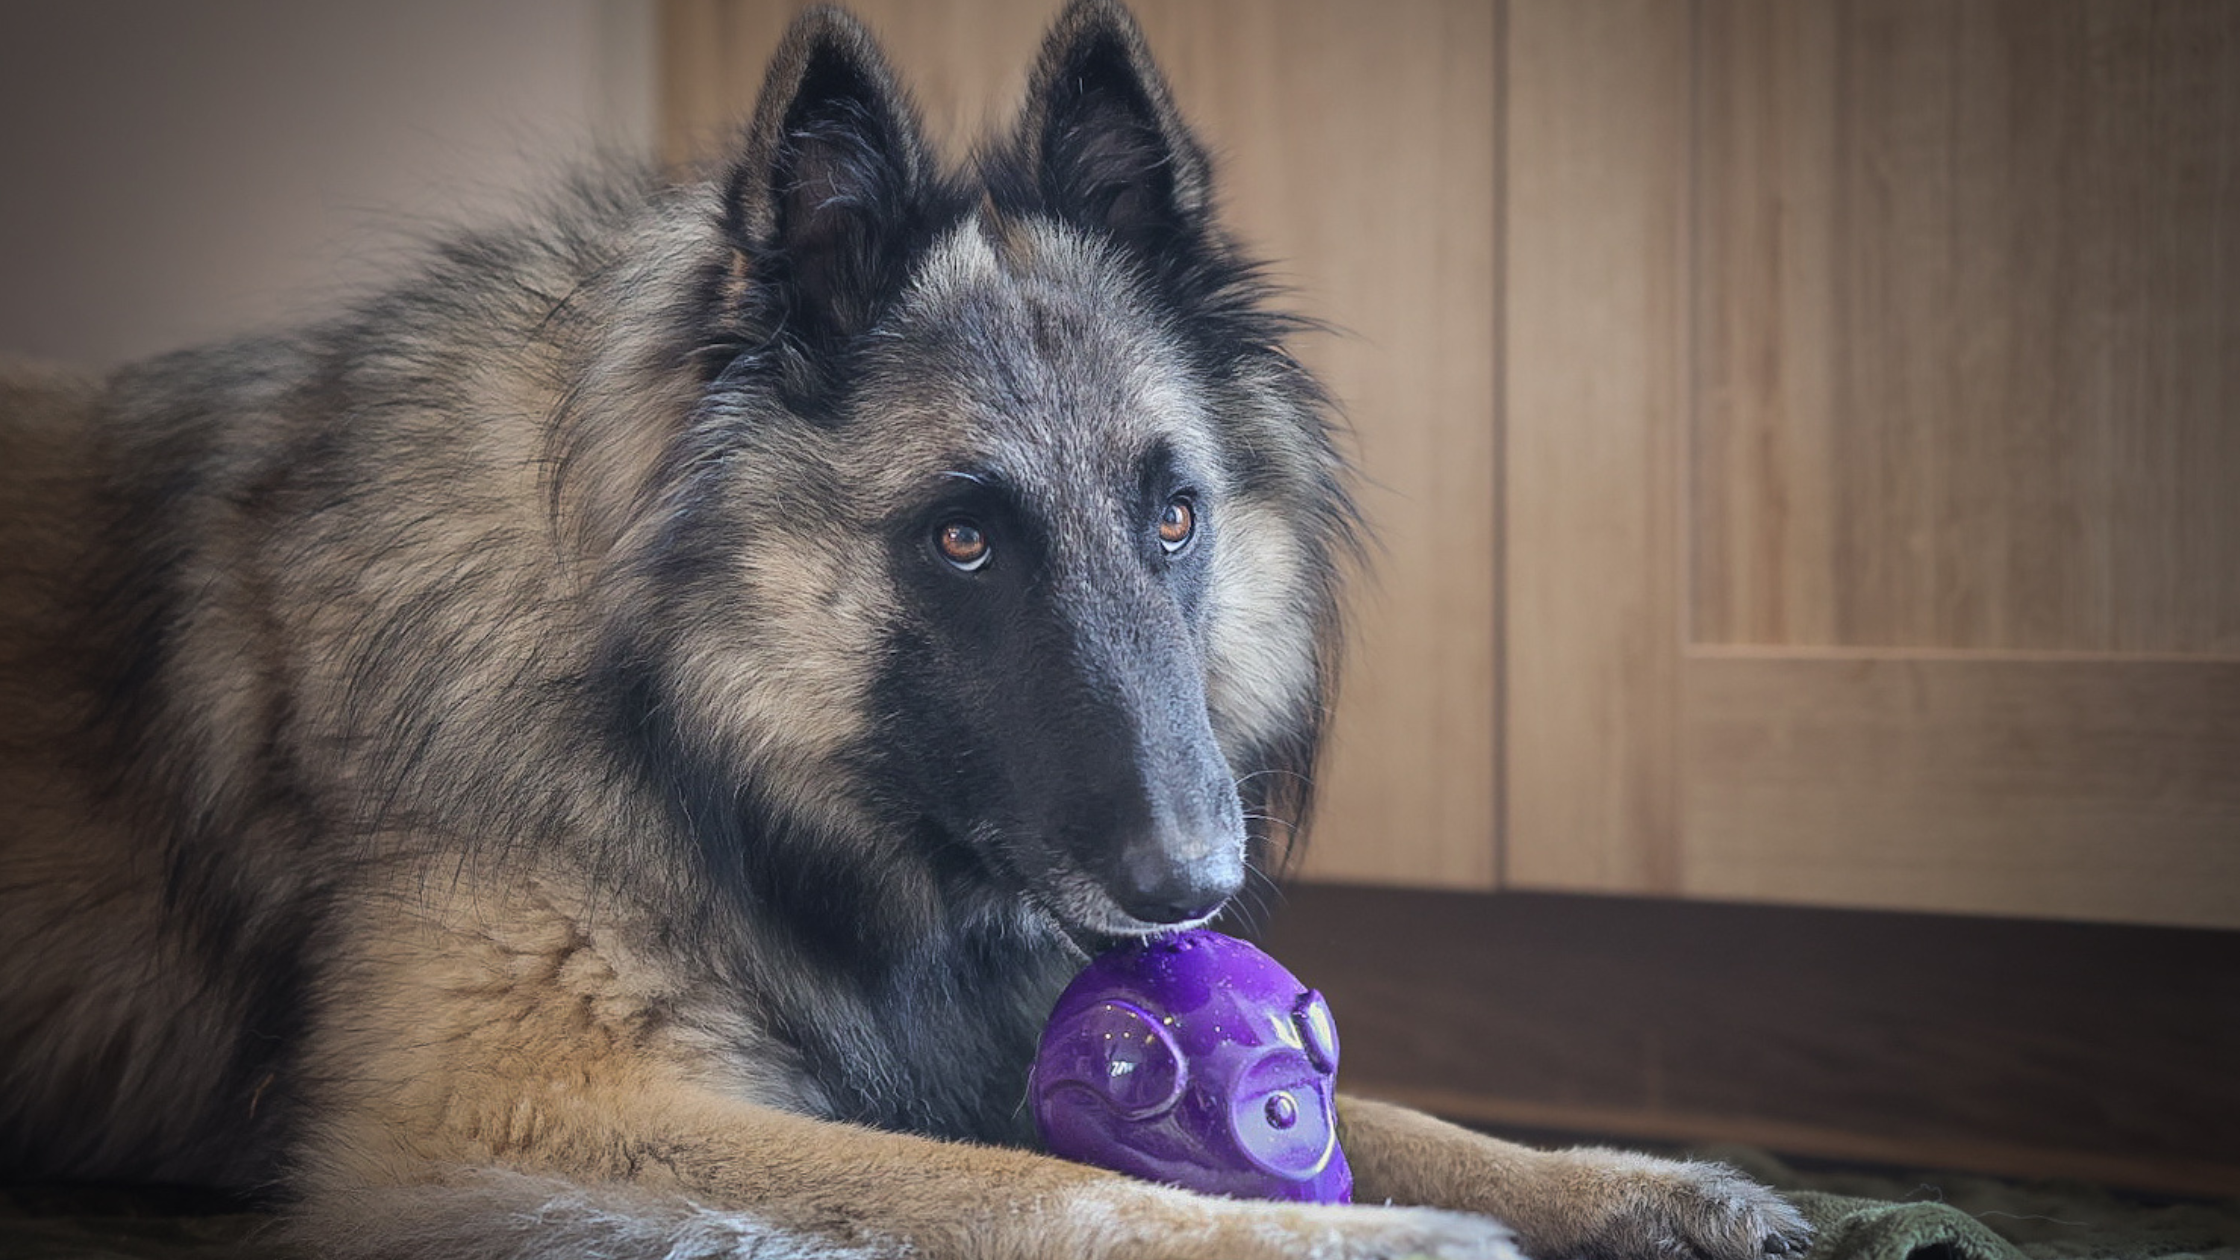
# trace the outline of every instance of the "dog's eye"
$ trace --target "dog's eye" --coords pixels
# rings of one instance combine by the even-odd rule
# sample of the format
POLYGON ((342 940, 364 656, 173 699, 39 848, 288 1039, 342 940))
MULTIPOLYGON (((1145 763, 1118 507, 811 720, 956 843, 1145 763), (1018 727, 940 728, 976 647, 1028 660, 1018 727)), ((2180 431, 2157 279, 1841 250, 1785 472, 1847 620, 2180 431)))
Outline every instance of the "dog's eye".
POLYGON ((1187 497, 1178 496, 1169 500, 1158 523, 1158 536, 1163 550, 1170 554, 1177 552, 1189 542, 1195 530, 1195 511, 1187 497))
POLYGON ((934 537, 935 547, 949 564, 963 571, 973 571, 983 566, 989 559, 991 548, 986 535, 976 522, 963 518, 948 520, 938 528, 934 537))

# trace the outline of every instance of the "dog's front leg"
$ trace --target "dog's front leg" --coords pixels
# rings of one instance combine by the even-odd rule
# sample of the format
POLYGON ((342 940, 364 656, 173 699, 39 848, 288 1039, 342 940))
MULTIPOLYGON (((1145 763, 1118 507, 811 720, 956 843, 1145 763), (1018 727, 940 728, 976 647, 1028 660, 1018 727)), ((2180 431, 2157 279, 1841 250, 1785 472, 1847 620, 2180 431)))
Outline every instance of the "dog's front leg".
POLYGON ((1534 1257, 1700 1257, 1706 1260, 1749 1260, 1801 1251, 1811 1232, 1799 1214, 1779 1196, 1722 1164, 1669 1160, 1595 1147, 1543 1152, 1478 1134, 1406 1108, 1358 1098, 1340 1097, 1340 1137, 1356 1176, 1356 1201, 1424 1205, 1488 1214, 1516 1229, 1522 1249, 1534 1257))
POLYGON ((1022 1151, 916 1138, 805 1117, 681 1087, 653 1084, 606 1105, 582 1095, 556 1106, 547 1098, 521 1097, 536 1140, 496 1158, 465 1143, 440 1153, 424 1137, 401 1162, 394 1148, 377 1170, 336 1163, 314 1179, 305 1217, 305 1237, 324 1254, 343 1258, 588 1256, 680 1260, 702 1257, 909 1257, 913 1260, 1296 1260, 1521 1260, 1505 1228, 1483 1217, 1431 1210, 1260 1203, 1198 1196, 1022 1151))
POLYGON ((1517 1260, 1508 1230, 1488 1218, 1441 1211, 1240 1202, 1193 1195, 1020 1150, 937 1141, 816 1118, 817 1092, 721 993, 614 913, 599 925, 570 883, 529 878, 506 884, 465 879, 422 897, 365 909, 305 1053, 305 1128, 293 1161, 302 1229, 318 1254, 342 1260, 543 1257, 635 1258, 888 1256, 936 1260, 1262 1260, 1439 1257, 1445 1260, 1517 1260))
POLYGON ((1415 1209, 1397 1211, 1241 1202, 1156 1186, 1033 1153, 885 1133, 762 1109, 726 1106, 671 1117, 663 1126, 676 1178, 696 1191, 741 1203, 792 1228, 912 1256, 1090 1258, 1196 1257, 1241 1260, 1250 1257, 1478 1257, 1517 1260, 1505 1230, 1482 1218, 1415 1209))

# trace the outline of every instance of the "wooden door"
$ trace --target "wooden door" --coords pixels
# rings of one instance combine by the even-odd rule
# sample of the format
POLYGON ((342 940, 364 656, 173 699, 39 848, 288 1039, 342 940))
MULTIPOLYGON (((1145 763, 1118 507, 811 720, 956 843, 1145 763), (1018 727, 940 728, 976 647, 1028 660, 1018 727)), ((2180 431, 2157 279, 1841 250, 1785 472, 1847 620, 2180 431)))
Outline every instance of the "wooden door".
POLYGON ((1519 0, 1507 7, 1506 350, 1507 793, 1501 881, 1514 887, 2240 927, 2240 5, 2076 0, 1701 0, 1519 0))

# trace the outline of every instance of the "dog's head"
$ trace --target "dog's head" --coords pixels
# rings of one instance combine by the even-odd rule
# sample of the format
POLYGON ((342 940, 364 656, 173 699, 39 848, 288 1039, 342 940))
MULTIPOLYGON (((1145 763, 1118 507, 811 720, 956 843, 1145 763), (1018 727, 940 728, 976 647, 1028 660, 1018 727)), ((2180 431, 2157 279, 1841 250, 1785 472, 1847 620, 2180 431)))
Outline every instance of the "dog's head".
POLYGON ((742 151, 720 181, 721 254, 708 262, 698 312, 708 382, 694 421, 673 454, 651 557, 691 596, 662 612, 671 637, 659 691, 697 766, 755 817, 733 838, 745 869, 799 897, 828 898, 832 867, 815 856, 847 836, 888 895, 983 888, 1026 899, 1076 934, 1125 935, 1207 918, 1242 886, 1251 838, 1292 827, 1304 812, 1335 627, 1333 563, 1351 519, 1319 392, 1280 342, 1291 322, 1264 310, 1254 272, 1214 223, 1207 157, 1184 126, 1132 20, 1116 4, 1090 0, 1069 7, 1049 33, 1016 134, 981 151, 970 178, 944 173, 868 33, 840 12, 815 9, 795 23, 774 63, 742 151))

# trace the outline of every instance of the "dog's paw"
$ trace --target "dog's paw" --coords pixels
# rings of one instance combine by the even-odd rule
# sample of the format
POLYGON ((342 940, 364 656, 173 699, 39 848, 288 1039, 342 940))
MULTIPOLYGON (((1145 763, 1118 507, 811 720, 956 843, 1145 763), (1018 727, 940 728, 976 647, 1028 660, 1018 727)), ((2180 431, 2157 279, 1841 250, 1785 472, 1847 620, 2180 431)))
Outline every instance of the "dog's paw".
POLYGON ((1527 1260, 1507 1226, 1485 1216, 1431 1209, 1356 1206, 1323 1210, 1322 1228, 1308 1231, 1305 1246, 1292 1254, 1314 1260, 1527 1260))
POLYGON ((1210 1200, 1217 1218, 1213 1230, 1180 1230, 1171 1240, 1180 1248, 1172 1254, 1203 1260, 1526 1260, 1509 1228, 1485 1216, 1429 1208, 1274 1204, 1252 1201, 1210 1200))
POLYGON ((1539 1260, 1759 1260, 1803 1255, 1813 1233, 1808 1223, 1781 1196, 1725 1164, 1670 1160, 1611 1150, 1583 1149, 1559 1153, 1551 1189, 1565 1201, 1541 1236, 1526 1238, 1525 1246, 1539 1260))

